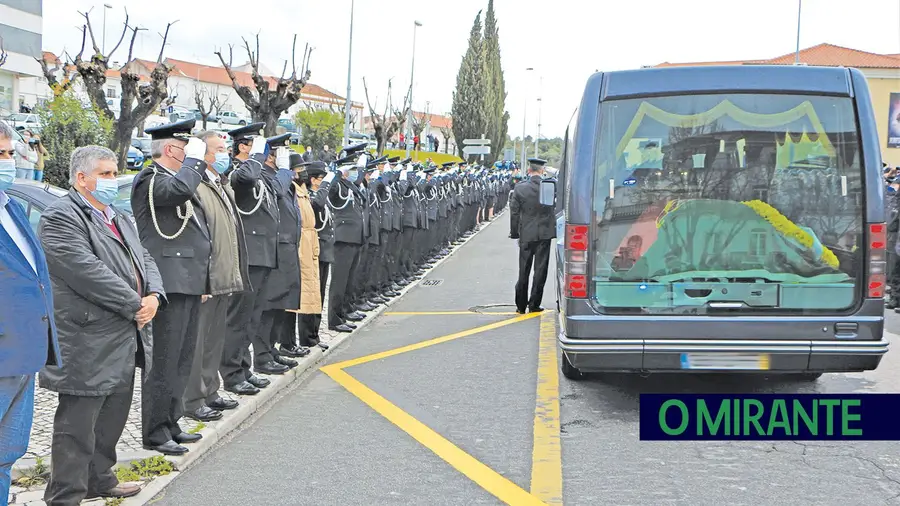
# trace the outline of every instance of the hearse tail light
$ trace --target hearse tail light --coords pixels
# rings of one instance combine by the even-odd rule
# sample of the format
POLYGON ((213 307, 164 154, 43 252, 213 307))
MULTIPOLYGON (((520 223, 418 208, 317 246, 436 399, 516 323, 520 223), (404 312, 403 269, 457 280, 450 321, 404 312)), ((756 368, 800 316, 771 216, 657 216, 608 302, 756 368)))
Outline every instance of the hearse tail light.
POLYGON ((568 298, 587 298, 587 258, 589 225, 582 225, 566 224, 565 247, 566 254, 565 265, 565 293, 568 298))
POLYGON ((869 224, 867 239, 868 243, 867 274, 867 296, 870 298, 884 298, 886 282, 886 252, 887 242, 886 225, 883 223, 869 224))

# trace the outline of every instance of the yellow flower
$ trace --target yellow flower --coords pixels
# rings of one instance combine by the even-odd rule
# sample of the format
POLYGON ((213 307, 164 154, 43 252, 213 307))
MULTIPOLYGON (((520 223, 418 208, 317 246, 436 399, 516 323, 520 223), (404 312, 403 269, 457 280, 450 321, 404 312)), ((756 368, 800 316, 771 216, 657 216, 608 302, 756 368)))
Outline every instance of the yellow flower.
MULTIPOLYGON (((794 240, 807 249, 812 248, 815 242, 813 237, 788 219, 777 210, 770 205, 759 200, 741 202, 750 208, 769 223, 780 233, 785 236, 794 240)), ((823 245, 823 249, 820 260, 824 262, 835 269, 839 269, 839 261, 835 254, 828 248, 823 245)))

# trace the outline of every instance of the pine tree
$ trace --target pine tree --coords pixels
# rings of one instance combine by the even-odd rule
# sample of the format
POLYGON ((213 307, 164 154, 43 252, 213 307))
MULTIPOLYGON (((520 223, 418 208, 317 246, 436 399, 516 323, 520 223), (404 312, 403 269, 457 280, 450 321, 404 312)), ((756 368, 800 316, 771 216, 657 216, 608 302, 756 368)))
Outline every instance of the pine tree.
POLYGON ((456 89, 453 94, 452 114, 453 122, 453 131, 460 157, 463 157, 463 139, 480 138, 482 134, 488 134, 487 129, 484 96, 485 91, 484 72, 484 42, 482 33, 481 12, 479 10, 470 33, 469 44, 467 51, 463 58, 458 72, 456 89))
POLYGON ((505 101, 507 96, 501 61, 499 38, 499 29, 494 10, 494 0, 489 0, 485 18, 484 37, 484 57, 485 111, 487 126, 485 134, 492 140, 490 160, 496 160, 502 157, 502 150, 508 131, 508 122, 509 116, 505 109, 505 101))

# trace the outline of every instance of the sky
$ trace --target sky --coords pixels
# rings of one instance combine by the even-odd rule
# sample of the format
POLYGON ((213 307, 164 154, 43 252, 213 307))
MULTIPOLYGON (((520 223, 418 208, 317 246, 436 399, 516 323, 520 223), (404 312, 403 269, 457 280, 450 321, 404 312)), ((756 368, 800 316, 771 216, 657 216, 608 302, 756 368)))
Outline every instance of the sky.
MULTIPOLYGON (((541 138, 561 136, 578 104, 587 78, 594 72, 628 69, 665 62, 755 59, 770 58, 793 52, 797 44, 798 0, 756 0, 747 3, 730 0, 645 0, 640 2, 601 0, 494 0, 500 29, 501 57, 506 80, 510 136, 522 136, 537 134, 539 113, 541 138)), ((251 2, 232 0, 107 0, 112 9, 103 9, 103 2, 86 0, 44 0, 43 49, 59 54, 64 49, 74 55, 80 46, 80 12, 93 8, 91 19, 100 45, 105 11, 108 50, 119 40, 126 7, 132 22, 148 29, 136 43, 136 57, 155 60, 160 50, 161 35, 168 21, 180 20, 171 29, 165 54, 173 58, 218 65, 214 51, 235 43, 234 64, 246 63, 241 36, 251 40, 259 32, 262 64, 278 72, 291 56, 291 39, 296 32, 300 55, 306 42, 313 48, 310 81, 345 97, 347 86, 351 0, 255 0, 251 2)), ((415 110, 449 113, 457 74, 476 13, 487 8, 487 0, 458 0, 439 2, 409 0, 355 0, 351 66, 351 99, 365 104, 364 77, 375 109, 383 110, 388 80, 393 78, 394 102, 400 102, 410 82, 415 20, 423 24, 416 32, 413 98, 415 110)), ((800 48, 826 42, 871 52, 900 53, 900 0, 806 0, 801 3, 800 48)), ((123 59, 127 52, 123 46, 115 56, 123 59)))

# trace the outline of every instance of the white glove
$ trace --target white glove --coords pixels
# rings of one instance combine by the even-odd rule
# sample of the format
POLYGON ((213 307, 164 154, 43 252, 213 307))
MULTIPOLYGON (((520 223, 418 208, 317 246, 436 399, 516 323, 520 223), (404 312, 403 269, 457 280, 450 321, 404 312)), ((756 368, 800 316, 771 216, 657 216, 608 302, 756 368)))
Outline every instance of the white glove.
POLYGON ((360 167, 364 168, 367 166, 368 162, 368 156, 366 155, 361 155, 358 159, 356 165, 356 167, 360 167))
POLYGON ((205 142, 195 137, 191 137, 188 142, 184 150, 186 158, 190 158, 198 160, 203 160, 205 157, 207 149, 205 142))
POLYGON ((385 165, 384 172, 387 173, 391 171, 391 165, 389 162, 385 162, 385 165))
POLYGON ((423 171, 420 171, 416 173, 416 176, 420 179, 425 179, 426 175, 423 171))
POLYGON ((261 154, 265 152, 266 146, 266 138, 262 136, 256 136, 252 142, 250 153, 251 155, 256 154, 261 154))
POLYGON ((334 180, 336 176, 336 172, 330 172, 324 177, 323 182, 327 182, 329 183, 334 180))
POLYGON ((406 181, 407 179, 407 175, 409 171, 408 169, 405 169, 401 171, 399 179, 401 181, 406 181))
POLYGON ((290 169, 290 149, 284 146, 277 148, 276 155, 276 165, 278 169, 290 169))
POLYGON ((372 173, 371 178, 372 180, 379 178, 381 174, 379 170, 377 169, 372 173))

